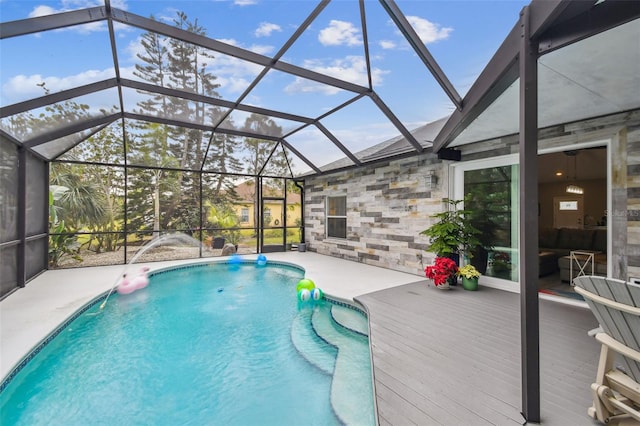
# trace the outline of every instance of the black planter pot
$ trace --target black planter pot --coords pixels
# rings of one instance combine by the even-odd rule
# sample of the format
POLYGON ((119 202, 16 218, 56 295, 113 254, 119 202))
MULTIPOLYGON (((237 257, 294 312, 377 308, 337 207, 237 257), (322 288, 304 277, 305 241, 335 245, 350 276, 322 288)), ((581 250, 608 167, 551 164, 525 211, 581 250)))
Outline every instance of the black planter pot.
MULTIPOLYGON (((458 253, 453 253, 448 256, 447 257, 455 262, 456 266, 460 267, 460 254, 458 253)), ((456 286, 458 282, 458 278, 457 275, 451 276, 448 280, 450 286, 456 286)))
POLYGON ((485 274, 487 269, 488 257, 488 251, 482 247, 478 247, 473 253, 473 256, 470 260, 470 264, 474 266, 481 274, 485 274))

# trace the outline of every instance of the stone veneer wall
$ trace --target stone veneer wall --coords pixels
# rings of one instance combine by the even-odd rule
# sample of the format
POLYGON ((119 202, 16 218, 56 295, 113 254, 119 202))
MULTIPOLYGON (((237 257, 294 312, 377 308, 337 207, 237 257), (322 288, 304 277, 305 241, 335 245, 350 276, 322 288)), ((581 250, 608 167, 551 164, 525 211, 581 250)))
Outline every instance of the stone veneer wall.
MULTIPOLYGON (((620 132, 622 140, 626 139, 626 151, 623 158, 627 161, 622 161, 619 169, 624 172, 623 181, 626 185, 620 188, 618 196, 620 199, 625 198, 627 203, 626 208, 627 215, 620 219, 626 219, 626 239, 623 254, 626 258, 621 258, 620 262, 627 265, 627 277, 640 279, 640 120, 633 125, 630 125, 620 132)), ((614 235, 614 242, 616 238, 614 235)))
POLYGON ((307 179, 305 183, 305 231, 308 250, 324 254, 423 276, 424 265, 432 262, 434 255, 425 252, 428 240, 419 233, 429 226, 432 214, 442 210, 442 198, 446 196, 447 180, 445 164, 429 153, 407 159, 391 161, 307 179), (325 237, 325 197, 345 195, 347 202, 347 240, 325 237), (425 177, 432 169, 438 177, 436 188, 428 188, 425 177))
MULTIPOLYGON (((435 254, 426 252, 428 239, 418 234, 431 224, 430 216, 444 208, 442 198, 448 197, 449 163, 440 161, 430 152, 407 159, 397 160, 305 179, 305 230, 308 249, 320 253, 423 276, 424 265, 432 263, 435 254), (325 238, 325 198, 336 195, 347 195, 347 240, 325 238), (425 179, 430 170, 435 170, 439 179, 435 189, 427 189, 425 179)), ((611 139, 613 206, 609 221, 613 238, 613 249, 610 255, 614 277, 627 280, 633 277, 640 277, 640 110, 590 120, 545 128, 540 131, 539 148, 565 147, 577 143, 611 139)), ((518 135, 513 135, 460 147, 463 161, 500 156, 518 152, 518 135)))

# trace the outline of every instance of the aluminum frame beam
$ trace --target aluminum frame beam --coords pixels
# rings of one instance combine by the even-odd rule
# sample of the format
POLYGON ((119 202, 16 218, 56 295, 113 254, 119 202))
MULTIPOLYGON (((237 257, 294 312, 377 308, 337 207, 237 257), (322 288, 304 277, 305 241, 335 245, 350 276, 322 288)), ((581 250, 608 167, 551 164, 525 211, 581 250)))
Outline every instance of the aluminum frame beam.
POLYGON ((357 165, 361 165, 362 164, 360 160, 334 136, 323 124, 318 121, 314 125, 335 145, 352 161, 357 165))
POLYGON ((368 85, 371 90, 373 90, 373 86, 371 73, 370 54, 368 46, 368 33, 366 21, 365 5, 364 0, 359 0, 359 6, 361 22, 362 29, 365 58, 366 67, 367 71, 368 85))
POLYGON ((106 79, 101 81, 46 95, 0 108, 0 118, 3 118, 45 106, 77 97, 108 89, 113 88, 118 86, 117 78, 106 79))
POLYGON ((0 40, 7 38, 31 34, 39 32, 79 25, 105 20, 107 19, 108 15, 105 7, 101 6, 49 15, 7 22, 0 25, 0 40))
POLYGON ((540 37, 538 52, 543 55, 615 27, 640 18, 640 2, 636 2, 613 0, 608 0, 591 7, 581 14, 563 22, 562 25, 556 25, 540 37))
POLYGON ((519 46, 519 24, 516 24, 505 39, 500 47, 462 100, 463 108, 454 112, 433 141, 433 149, 435 153, 445 147, 456 137, 491 104, 518 78, 517 57, 517 50, 519 46))
POLYGON ((393 113, 390 109, 375 92, 372 92, 368 95, 381 111, 394 125, 401 133, 405 138, 415 149, 419 153, 423 152, 424 148, 420 144, 408 130, 393 113))
POLYGON ((317 173, 319 174, 323 172, 318 168, 314 163, 309 160, 296 149, 287 141, 283 139, 281 142, 283 145, 285 147, 293 153, 300 159, 317 173))
POLYGON ((215 128, 211 126, 194 123, 190 123, 182 121, 160 117, 143 115, 126 112, 122 114, 124 118, 170 125, 217 133, 233 135, 237 136, 254 138, 269 141, 273 141, 277 142, 281 140, 281 137, 272 136, 232 129, 225 129, 215 128))
POLYGON ((313 118, 292 114, 282 112, 254 106, 242 104, 237 104, 233 102, 184 91, 176 89, 158 86, 151 84, 129 79, 121 79, 121 86, 146 91, 152 93, 181 98, 196 102, 200 102, 231 109, 237 109, 243 111, 256 113, 264 115, 308 124, 314 122, 313 118))
POLYGON ((454 87, 418 35, 399 8, 394 0, 380 0, 381 4, 415 52, 454 104, 459 111, 462 107, 462 99, 454 87))
POLYGON ((300 36, 311 24, 328 4, 330 0, 322 0, 299 27, 295 31, 289 38, 272 59, 271 63, 265 66, 265 67, 261 72, 245 90, 237 100, 235 104, 239 105, 266 75, 273 67, 273 66, 286 52, 300 36))
POLYGON ((114 8, 112 8, 111 17, 114 21, 133 26, 187 42, 211 50, 263 66, 271 66, 275 69, 291 74, 345 90, 357 93, 366 92, 368 88, 351 83, 290 64, 277 61, 274 63, 272 58, 262 55, 197 34, 137 15, 114 8))
POLYGON ((519 73, 521 81, 519 92, 520 103, 519 110, 519 178, 520 182, 519 205, 519 239, 520 243, 519 260, 520 304, 521 332, 521 356, 522 414, 527 422, 540 422, 540 348, 538 284, 539 267, 538 234, 538 84, 537 63, 538 59, 537 42, 530 40, 530 7, 525 7, 521 13, 521 31, 519 59, 519 73))

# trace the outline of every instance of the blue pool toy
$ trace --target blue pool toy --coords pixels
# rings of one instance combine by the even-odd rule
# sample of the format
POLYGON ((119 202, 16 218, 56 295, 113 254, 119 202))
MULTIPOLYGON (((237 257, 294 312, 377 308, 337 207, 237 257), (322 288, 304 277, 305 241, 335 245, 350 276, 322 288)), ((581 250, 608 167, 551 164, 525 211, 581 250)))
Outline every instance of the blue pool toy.
POLYGON ((233 254, 228 261, 231 270, 236 270, 240 268, 240 264, 242 263, 242 260, 240 256, 236 254, 233 254))
POLYGON ((312 290, 310 295, 312 300, 317 301, 321 300, 322 299, 324 295, 323 291, 319 288, 315 288, 312 290))
POLYGON ((256 260, 256 264, 259 266, 263 266, 266 265, 267 261, 267 257, 265 255, 261 254, 259 254, 256 260))

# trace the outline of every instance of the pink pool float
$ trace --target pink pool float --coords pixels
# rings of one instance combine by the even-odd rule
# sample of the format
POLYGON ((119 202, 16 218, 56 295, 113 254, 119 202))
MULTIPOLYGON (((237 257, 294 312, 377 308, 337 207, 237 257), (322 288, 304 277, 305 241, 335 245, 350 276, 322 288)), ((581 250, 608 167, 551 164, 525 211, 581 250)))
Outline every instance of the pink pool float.
POLYGON ((148 285, 149 281, 147 274, 150 268, 145 266, 141 268, 140 272, 132 278, 128 278, 127 274, 123 274, 122 281, 118 284, 117 291, 120 294, 129 294, 137 290, 144 288, 148 285))

